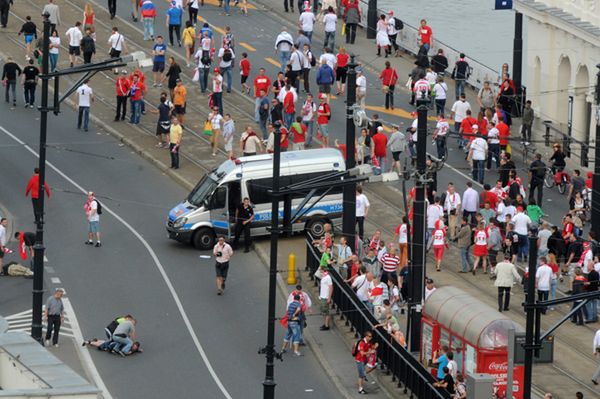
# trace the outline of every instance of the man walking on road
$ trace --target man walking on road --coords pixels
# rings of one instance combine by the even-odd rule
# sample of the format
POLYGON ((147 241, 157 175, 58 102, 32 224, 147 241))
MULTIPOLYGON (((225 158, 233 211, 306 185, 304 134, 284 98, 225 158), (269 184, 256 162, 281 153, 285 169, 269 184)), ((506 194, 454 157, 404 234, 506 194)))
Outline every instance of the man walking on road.
MULTIPOLYGON (((598 329, 595 334, 593 341, 593 355, 596 356, 600 356, 600 329, 598 329)), ((600 363, 597 368, 592 377, 592 381, 594 385, 598 385, 599 383, 598 379, 600 378, 600 363)))
POLYGON ((86 133, 88 131, 89 123, 89 115, 91 103, 94 101, 93 91, 88 85, 89 80, 86 79, 82 85, 77 89, 78 97, 78 116, 77 129, 80 130, 83 122, 83 128, 86 133))
POLYGON ((240 205, 236 211, 236 219, 235 236, 233 244, 233 247, 237 248, 240 236, 243 231, 244 235, 244 242, 245 248, 244 253, 248 253, 250 248, 251 240, 251 232, 250 230, 252 221, 254 220, 254 211, 250 204, 250 200, 246 197, 240 205))
MULTIPOLYGON (((552 276, 554 275, 552 269, 547 263, 546 257, 540 257, 539 262, 539 266, 536 271, 535 280, 535 285, 537 289, 538 297, 538 301, 544 301, 548 300, 552 276)), ((547 313, 545 308, 541 310, 542 315, 543 314, 547 313)))
POLYGON ((358 231, 359 237, 362 241, 364 237, 364 222, 368 215, 368 212, 370 207, 370 203, 368 199, 364 193, 363 195, 363 189, 361 186, 357 186, 356 191, 356 222, 358 225, 358 231))
POLYGON ((95 247, 101 247, 100 231, 99 222, 99 216, 102 212, 102 208, 99 202, 95 198, 94 193, 90 191, 88 194, 88 198, 84 206, 84 208, 89 225, 88 234, 88 240, 86 241, 86 245, 93 245, 93 239, 95 234, 96 240, 95 247))
POLYGON ((533 199, 535 190, 537 189, 537 204, 542 207, 544 179, 546 172, 546 164, 541 160, 542 156, 539 152, 535 156, 535 160, 530 164, 529 171, 529 179, 530 183, 529 192, 529 202, 533 199))
POLYGON ((22 72, 21 68, 15 63, 11 57, 7 57, 6 62, 3 67, 2 78, 3 85, 5 86, 5 99, 6 103, 9 103, 9 91, 12 92, 13 102, 13 107, 16 106, 16 90, 17 78, 22 72))
POLYGON ((77 58, 80 54, 80 50, 82 46, 83 35, 81 31, 81 22, 77 21, 74 26, 70 28, 66 31, 66 35, 69 40, 69 53, 70 67, 73 67, 77 60, 77 58))
POLYGON ((10 8, 10 7, 13 3, 13 0, 0 0, 0 24, 2 28, 6 28, 7 27, 10 8))
POLYGON ((24 91, 25 107, 34 108, 35 98, 35 93, 39 74, 39 70, 34 64, 34 59, 29 59, 28 65, 23 69, 22 80, 24 91))
POLYGON ((498 263, 495 268, 496 278, 494 285, 498 288, 498 308, 499 312, 505 311, 509 311, 511 288, 515 281, 520 282, 521 278, 517 271, 515 265, 510 262, 511 253, 506 253, 504 256, 504 261, 498 263))
MULTIPOLYGON (((28 183, 26 189, 26 198, 31 192, 31 197, 34 215, 37 224, 37 222, 41 216, 41 206, 39 196, 39 176, 40 170, 36 167, 33 174, 28 183)), ((50 198, 50 189, 47 183, 48 182, 44 182, 44 189, 48 198, 50 198)))
POLYGON ((229 261, 233 255, 233 251, 230 245, 226 243, 224 237, 219 237, 217 244, 213 247, 213 254, 215 257, 216 264, 215 265, 216 275, 217 295, 223 295, 225 288, 225 282, 227 277, 229 266, 229 261))
POLYGON ((48 4, 45 5, 42 12, 42 15, 48 14, 48 19, 51 25, 51 32, 55 30, 58 24, 59 26, 61 22, 59 9, 58 5, 54 4, 54 0, 48 0, 48 4))
POLYGON ((368 372, 366 369, 366 365, 370 356, 376 353, 376 349, 371 342, 372 340, 372 331, 367 331, 364 335, 363 339, 356 344, 357 346, 353 351, 358 372, 358 394, 367 394, 363 387, 364 382, 366 378, 366 374, 375 369, 376 368, 371 368, 368 372))
POLYGON ((469 219, 468 216, 462 216, 460 228, 456 236, 456 241, 457 241, 460 253, 462 269, 458 273, 468 273, 473 267, 473 261, 469 249, 472 243, 471 231, 471 227, 468 222, 469 219))
POLYGON ((45 345, 49 347, 51 335, 52 337, 52 344, 56 347, 58 347, 59 332, 60 330, 61 324, 64 320, 64 307, 62 297, 64 292, 61 288, 57 288, 52 296, 49 297, 46 303, 44 314, 44 319, 47 320, 47 329, 45 339, 45 345))

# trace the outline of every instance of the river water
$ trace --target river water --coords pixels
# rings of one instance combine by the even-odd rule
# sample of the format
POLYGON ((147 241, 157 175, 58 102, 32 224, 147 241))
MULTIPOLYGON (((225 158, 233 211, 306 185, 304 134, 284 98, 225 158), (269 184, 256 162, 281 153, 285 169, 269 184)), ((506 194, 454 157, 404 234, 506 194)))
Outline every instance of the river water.
POLYGON ((433 31, 434 41, 434 49, 436 38, 470 57, 495 70, 500 70, 502 63, 507 62, 512 65, 512 46, 514 34, 514 11, 508 10, 494 10, 494 0, 378 0, 378 8, 385 10, 392 10, 403 22, 413 26, 418 26, 421 19, 426 19, 433 31))

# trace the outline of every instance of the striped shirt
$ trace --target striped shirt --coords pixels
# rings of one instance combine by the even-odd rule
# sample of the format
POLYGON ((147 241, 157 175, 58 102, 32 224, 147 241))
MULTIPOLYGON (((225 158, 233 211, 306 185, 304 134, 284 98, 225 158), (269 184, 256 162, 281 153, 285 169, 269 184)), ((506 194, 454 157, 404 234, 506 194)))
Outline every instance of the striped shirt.
POLYGON ((396 272, 400 263, 400 259, 397 256, 387 253, 381 258, 381 262, 383 266, 383 270, 386 272, 396 272))

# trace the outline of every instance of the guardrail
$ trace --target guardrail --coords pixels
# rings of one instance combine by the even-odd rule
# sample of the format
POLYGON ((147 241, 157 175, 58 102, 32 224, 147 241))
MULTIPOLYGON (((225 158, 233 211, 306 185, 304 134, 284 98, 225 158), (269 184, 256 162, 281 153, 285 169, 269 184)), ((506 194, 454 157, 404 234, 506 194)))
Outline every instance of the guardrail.
MULTIPOLYGON (((467 60, 472 69, 472 73, 466 82, 474 88, 479 89, 483 86, 483 82, 487 80, 493 83, 497 82, 499 76, 499 72, 474 59, 467 54, 467 60)), ((418 53, 417 39, 419 38, 419 32, 417 27, 413 26, 402 20, 404 25, 404 29, 398 33, 397 40, 398 45, 406 51, 414 56, 418 53)), ((459 58, 459 54, 464 51, 458 50, 440 40, 435 38, 433 47, 429 52, 430 55, 436 55, 439 48, 443 49, 448 60, 449 72, 450 73, 454 65, 459 58)), ((368 0, 359 0, 359 6, 362 18, 361 27, 368 29, 366 25, 367 20, 368 0)), ((378 15, 385 14, 388 12, 378 8, 378 15)))
MULTIPOLYGON (((397 342, 382 328, 373 328, 379 322, 360 300, 352 289, 334 268, 329 268, 329 273, 332 278, 334 285, 332 300, 337 312, 354 333, 356 337, 368 330, 373 331, 374 342, 378 342, 377 356, 387 374, 392 376, 392 381, 397 382, 399 389, 404 383, 404 393, 410 392, 411 397, 438 399, 450 399, 450 395, 445 390, 436 388, 432 385, 436 381, 429 371, 403 347, 397 342)), ((314 274, 318 269, 320 260, 320 254, 313 245, 313 237, 307 232, 306 244, 307 248, 306 258, 308 271, 311 277, 318 284, 314 274)))
POLYGON ((571 158, 572 154, 571 147, 573 144, 581 146, 579 155, 574 155, 580 159, 580 165, 583 167, 589 167, 589 151, 592 147, 586 142, 575 139, 567 133, 565 133, 553 125, 552 121, 546 120, 542 122, 545 127, 544 141, 547 148, 551 145, 552 139, 551 132, 557 133, 562 143, 563 151, 568 158, 571 158))

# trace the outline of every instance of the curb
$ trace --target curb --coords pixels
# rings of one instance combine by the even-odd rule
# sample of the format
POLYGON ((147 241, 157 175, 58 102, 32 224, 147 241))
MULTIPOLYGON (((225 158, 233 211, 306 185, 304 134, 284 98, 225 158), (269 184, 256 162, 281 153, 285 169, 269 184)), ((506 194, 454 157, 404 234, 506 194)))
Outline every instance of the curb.
MULTIPOLYGON (((307 345, 313 353, 330 380, 345 399, 355 399, 348 391, 334 371, 332 367, 326 358, 324 353, 319 345, 314 345, 315 339, 307 328, 304 333, 307 339, 307 345)), ((255 245, 254 248, 257 255, 268 270, 270 261, 270 255, 259 246, 255 245)), ((277 275, 277 283, 279 290, 287 296, 288 294, 287 285, 279 273, 277 275)))

